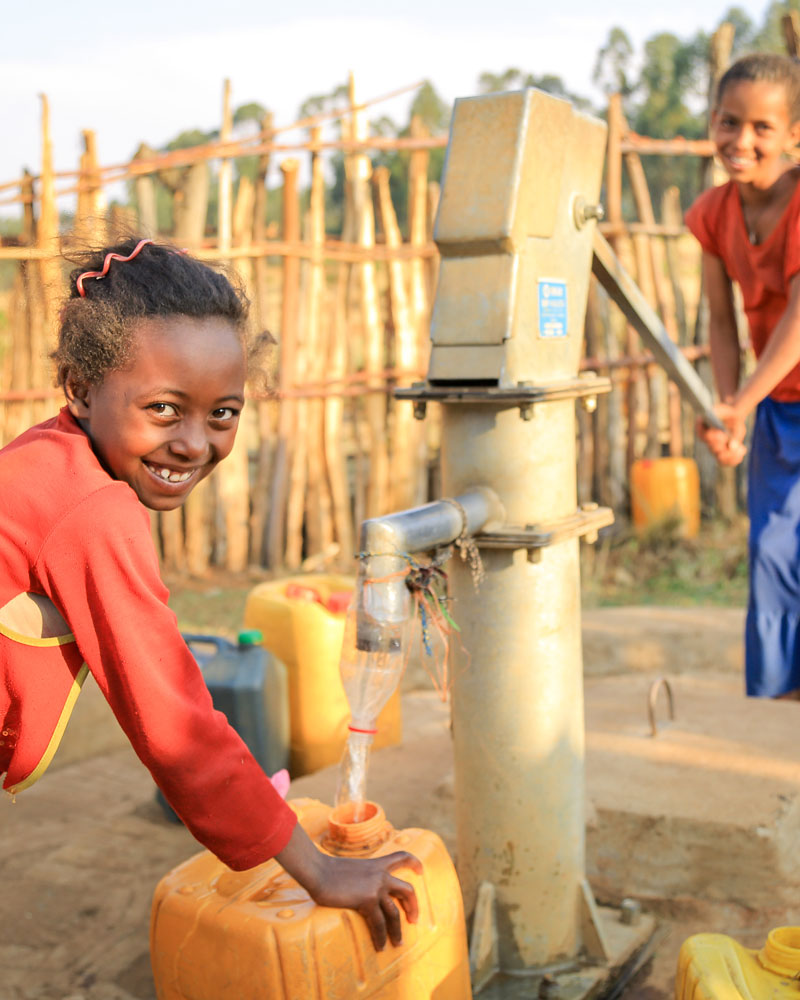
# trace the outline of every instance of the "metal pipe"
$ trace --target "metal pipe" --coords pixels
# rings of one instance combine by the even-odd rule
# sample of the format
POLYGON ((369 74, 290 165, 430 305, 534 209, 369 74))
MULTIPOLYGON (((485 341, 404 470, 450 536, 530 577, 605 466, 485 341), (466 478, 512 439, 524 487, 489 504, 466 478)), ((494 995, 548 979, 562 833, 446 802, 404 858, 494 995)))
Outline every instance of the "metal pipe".
POLYGON ((401 621, 410 614, 408 592, 405 583, 405 571, 408 566, 408 556, 449 544, 461 537, 505 521, 505 511, 496 493, 487 487, 478 486, 469 488, 453 498, 436 501, 411 509, 364 521, 360 533, 360 560, 357 584, 358 616, 357 644, 359 649, 374 649, 381 624, 401 621))

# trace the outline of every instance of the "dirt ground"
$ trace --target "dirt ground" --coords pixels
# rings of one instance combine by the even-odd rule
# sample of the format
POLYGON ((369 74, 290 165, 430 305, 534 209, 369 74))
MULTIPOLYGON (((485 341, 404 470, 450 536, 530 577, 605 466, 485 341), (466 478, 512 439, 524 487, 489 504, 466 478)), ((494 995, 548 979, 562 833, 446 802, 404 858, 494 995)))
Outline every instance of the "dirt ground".
MULTIPOLYGON (((127 746, 99 744, 93 757, 71 762, 67 759, 14 802, 7 796, 0 797, 0 927, 0 1000, 154 1000, 155 992, 149 968, 148 929, 150 900, 158 878, 198 849, 184 828, 167 821, 155 799, 152 780, 127 746)), ((669 667, 677 671, 739 670, 741 612, 722 609, 617 609, 590 610, 583 618, 586 673, 593 675, 669 667)), ((396 826, 422 825, 437 829, 451 806, 446 773, 431 769, 425 735, 446 725, 446 708, 430 696, 409 691, 404 702, 404 746, 383 750, 393 780, 377 791, 396 826), (398 780, 391 761, 416 753, 433 776, 423 795, 417 783, 398 780)), ((658 915, 658 945, 652 958, 629 985, 625 995, 632 1000, 665 1000, 672 995, 678 947, 691 932, 726 929, 709 925, 709 914, 671 915, 667 905, 658 915)), ((322 771, 293 783, 289 796, 310 795, 331 801, 334 777, 322 771)), ((746 945, 759 946, 769 926, 761 927, 756 913, 750 927, 736 936, 746 945)))

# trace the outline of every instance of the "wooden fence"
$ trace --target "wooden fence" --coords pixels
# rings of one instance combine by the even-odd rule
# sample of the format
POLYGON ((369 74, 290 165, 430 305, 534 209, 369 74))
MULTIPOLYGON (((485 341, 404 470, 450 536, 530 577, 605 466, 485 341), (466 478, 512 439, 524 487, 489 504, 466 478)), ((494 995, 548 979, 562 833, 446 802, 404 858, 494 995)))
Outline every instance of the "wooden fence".
MULTIPOLYGON (((0 435, 4 443, 60 406, 46 359, 53 342, 64 278, 59 253, 71 246, 103 241, 130 229, 157 237, 156 183, 170 187, 173 225, 167 236, 197 256, 235 268, 249 291, 255 323, 277 337, 273 393, 252 393, 234 454, 193 492, 183 510, 152 515, 154 535, 165 569, 203 575, 214 565, 239 573, 250 565, 275 571, 352 565, 357 527, 363 518, 424 502, 438 492, 438 422, 433 405, 425 422, 416 422, 409 403, 393 401, 391 390, 424 377, 428 359, 428 326, 439 261, 431 233, 439 186, 428 179, 430 150, 445 145, 446 136, 429 136, 417 121, 406 139, 369 137, 366 105, 356 101, 351 80, 350 102, 342 111, 293 124, 302 137, 293 143, 267 117, 256 137, 233 140, 229 85, 225 85, 220 140, 160 155, 143 149, 128 163, 100 166, 93 132, 84 132, 84 151, 77 172, 54 173, 46 97, 42 99, 43 156, 40 175, 0 185, 0 204, 19 204, 23 221, 21 236, 0 245, 0 260, 16 261, 6 331, 1 330, 0 435), (408 153, 408 232, 401 235, 386 168, 373 169, 369 155, 378 150, 408 153), (325 231, 325 151, 341 151, 345 166, 345 207, 341 231, 333 236, 325 231), (109 184, 127 180, 136 194, 130 205, 105 210, 104 197, 109 184), (59 233, 57 201, 67 194, 77 201, 71 231, 59 233), (259 158, 255 180, 233 178, 233 162, 243 156, 259 158), (214 233, 206 232, 210 183, 218 186, 218 222, 214 233), (280 227, 267 228, 267 199, 281 197, 280 227), (301 213, 300 173, 308 177, 307 209, 301 213), (322 138, 326 119, 337 121, 338 138, 322 138)), ((696 453, 691 416, 598 285, 591 283, 583 367, 610 373, 615 387, 592 415, 578 408, 579 500, 597 499, 626 516, 628 469, 636 456, 696 453)), ((656 141, 629 134, 618 97, 611 99, 603 229, 690 360, 708 366, 699 299, 698 256, 683 228, 677 188, 667 191, 657 221, 641 166, 641 155, 711 156, 708 142, 656 141), (622 168, 628 172, 638 218, 622 219, 622 168)), ((717 474, 705 494, 709 509, 719 505, 717 474)))

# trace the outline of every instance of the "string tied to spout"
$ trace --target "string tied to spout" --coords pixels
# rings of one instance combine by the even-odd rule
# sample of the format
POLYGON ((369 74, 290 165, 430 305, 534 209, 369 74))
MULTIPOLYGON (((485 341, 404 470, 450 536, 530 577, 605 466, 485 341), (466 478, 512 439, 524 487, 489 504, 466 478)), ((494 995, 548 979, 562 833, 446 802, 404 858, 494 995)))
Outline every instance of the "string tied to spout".
POLYGON ((445 497, 441 501, 454 507, 461 516, 461 531, 453 543, 458 551, 462 561, 468 566, 475 589, 477 590, 485 576, 485 572, 478 547, 474 539, 468 532, 468 518, 465 509, 455 498, 445 497))

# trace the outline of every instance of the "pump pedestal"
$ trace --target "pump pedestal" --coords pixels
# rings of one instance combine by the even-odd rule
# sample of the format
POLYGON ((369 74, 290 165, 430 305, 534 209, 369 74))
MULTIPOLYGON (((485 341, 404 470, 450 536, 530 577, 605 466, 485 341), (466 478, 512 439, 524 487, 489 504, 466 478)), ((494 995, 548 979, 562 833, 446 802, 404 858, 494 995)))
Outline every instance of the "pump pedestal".
POLYGON ((592 409, 597 394, 610 388, 609 380, 578 372, 606 136, 605 124, 542 92, 531 90, 456 101, 434 236, 442 257, 431 325, 432 352, 427 380, 397 394, 414 402, 416 415, 422 419, 428 399, 442 405, 442 481, 444 496, 457 497, 480 487, 495 492, 505 521, 472 529, 486 575, 476 589, 467 566, 454 558, 449 565, 453 614, 462 631, 454 650, 452 702, 458 870, 467 912, 473 914, 472 957, 474 987, 481 997, 575 997, 595 994, 653 935, 651 919, 623 925, 619 912, 597 908, 585 877, 583 685, 580 616, 579 536, 593 537, 613 516, 598 505, 577 506, 575 402, 592 409))

